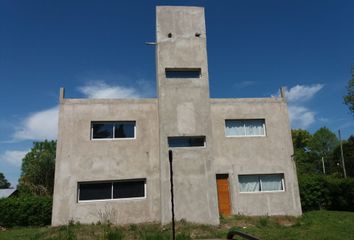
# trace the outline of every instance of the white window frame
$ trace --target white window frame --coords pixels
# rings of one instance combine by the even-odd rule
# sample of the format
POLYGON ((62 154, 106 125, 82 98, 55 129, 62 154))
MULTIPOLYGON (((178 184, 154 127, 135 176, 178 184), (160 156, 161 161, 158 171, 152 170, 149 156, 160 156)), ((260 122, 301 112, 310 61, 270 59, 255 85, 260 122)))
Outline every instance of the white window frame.
POLYGON ((260 118, 258 119, 225 119, 224 123, 225 122, 224 126, 225 136, 228 138, 241 138, 248 137, 246 138, 253 137, 266 137, 266 122, 264 118, 260 118), (245 122, 249 120, 263 120, 263 134, 261 135, 246 135, 246 127, 245 122), (243 123, 243 127, 244 135, 227 135, 227 129, 226 122, 228 121, 242 121, 243 123))
POLYGON ((147 179, 145 178, 143 179, 128 179, 124 180, 104 181, 96 181, 78 182, 77 185, 77 203, 82 203, 97 202, 114 201, 118 201, 137 200, 142 200, 147 198, 147 179), (86 183, 111 183, 111 197, 110 199, 106 199, 80 200, 80 184, 84 184, 86 183), (113 198, 113 184, 116 182, 133 182, 136 181, 144 181, 144 196, 142 197, 122 198, 113 198))
POLYGON ((91 121, 91 140, 94 141, 112 141, 131 140, 135 140, 137 137, 136 125, 136 121, 134 120, 123 120, 121 121, 91 121), (118 123, 123 123, 125 122, 134 122, 134 137, 132 138, 115 138, 115 124, 118 123), (113 138, 93 138, 93 124, 102 124, 105 123, 109 123, 113 124, 113 138))
MULTIPOLYGON (((283 173, 274 173, 270 174, 241 174, 237 176, 257 176, 260 186, 260 191, 241 191, 240 185, 240 181, 239 184, 239 192, 242 194, 251 194, 268 193, 274 193, 285 192, 285 177, 283 173), (282 190, 278 190, 266 191, 262 190, 262 179, 261 177, 266 175, 279 175, 283 178, 281 178, 282 190)), ((238 180, 239 182, 239 177, 238 180)))

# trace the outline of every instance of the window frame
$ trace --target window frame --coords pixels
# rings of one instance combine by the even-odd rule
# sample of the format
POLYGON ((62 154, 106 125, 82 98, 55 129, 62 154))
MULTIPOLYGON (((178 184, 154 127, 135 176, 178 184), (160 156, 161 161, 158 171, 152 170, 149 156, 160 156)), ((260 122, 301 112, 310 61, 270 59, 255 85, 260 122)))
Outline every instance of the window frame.
POLYGON ((140 178, 138 179, 128 179, 122 180, 102 181, 85 181, 77 182, 77 195, 76 202, 79 203, 96 202, 113 201, 117 201, 136 200, 140 200, 147 199, 147 179, 145 178, 140 178), (111 185, 111 198, 105 199, 98 199, 84 200, 80 200, 80 184, 93 184, 97 183, 110 183, 111 185), (139 182, 142 181, 144 182, 144 195, 143 197, 119 198, 113 198, 114 192, 113 194, 114 187, 114 183, 119 182, 139 182))
POLYGON ((230 138, 238 138, 261 137, 267 137, 266 123, 266 119, 264 118, 252 118, 248 119, 225 119, 224 122, 224 127, 225 137, 230 138), (246 126, 244 122, 248 121, 248 120, 252 121, 253 120, 263 120, 263 134, 261 135, 246 135, 246 126), (227 135, 227 130, 226 132, 227 127, 226 122, 228 121, 241 121, 243 122, 243 126, 245 135, 227 135))
POLYGON ((121 121, 91 121, 91 128, 90 135, 91 133, 90 140, 93 141, 108 141, 131 140, 135 140, 137 137, 137 125, 135 120, 123 120, 121 121), (125 138, 115 138, 115 124, 120 123, 130 123, 133 122, 134 124, 134 136, 133 138, 129 137, 125 138), (96 124, 105 124, 113 124, 113 131, 112 138, 94 138, 93 135, 93 125, 96 124))
POLYGON ((273 173, 269 174, 239 174, 238 177, 238 181, 239 193, 244 194, 252 194, 269 193, 276 193, 285 192, 285 177, 284 173, 273 173), (270 175, 280 175, 281 177, 281 182, 282 190, 268 190, 266 191, 262 190, 262 182, 261 177, 264 176, 268 176, 270 175), (241 191, 240 185, 240 181, 239 177, 242 176, 257 176, 260 186, 260 190, 258 191, 241 191))
POLYGON ((202 77, 202 69, 200 68, 165 68, 165 78, 168 79, 201 79, 202 77), (181 72, 186 72, 184 73, 190 72, 197 73, 198 77, 194 77, 190 76, 191 77, 185 76, 174 77, 172 76, 168 76, 168 72, 172 73, 181 72))
POLYGON ((206 148, 207 144, 206 140, 206 136, 168 136, 167 139, 167 144, 169 149, 187 149, 202 148, 206 148), (203 144, 204 142, 203 146, 182 146, 178 147, 180 146, 171 147, 169 143, 169 139, 174 138, 199 138, 197 137, 202 137, 204 141, 203 144))

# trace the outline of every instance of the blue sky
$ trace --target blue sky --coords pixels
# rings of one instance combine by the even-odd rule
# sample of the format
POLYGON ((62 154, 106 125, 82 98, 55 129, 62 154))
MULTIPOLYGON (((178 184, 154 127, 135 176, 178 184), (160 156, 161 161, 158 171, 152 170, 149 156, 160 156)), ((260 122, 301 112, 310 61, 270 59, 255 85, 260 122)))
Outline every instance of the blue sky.
POLYGON ((155 47, 145 45, 144 41, 155 41, 155 5, 192 5, 205 7, 206 16, 210 90, 211 97, 221 98, 268 97, 276 94, 280 86, 286 86, 293 128, 305 128, 312 132, 325 125, 336 132, 340 127, 345 138, 354 133, 354 119, 342 100, 354 61, 354 1, 328 1, 324 0, 304 1, 276 1, 270 0, 244 1, 86 1, 24 1, 2 0, 0 4, 0 110, 0 171, 15 185, 20 173, 21 158, 31 147, 33 141, 56 138, 57 109, 59 88, 65 86, 67 98, 151 97, 155 97, 155 47))

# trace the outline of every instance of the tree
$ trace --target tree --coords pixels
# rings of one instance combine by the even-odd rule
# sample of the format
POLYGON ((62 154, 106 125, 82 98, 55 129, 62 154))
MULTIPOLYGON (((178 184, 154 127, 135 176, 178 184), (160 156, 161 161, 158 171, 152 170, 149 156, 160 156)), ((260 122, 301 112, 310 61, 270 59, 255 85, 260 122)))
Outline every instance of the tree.
POLYGON ((317 159, 314 153, 310 151, 309 150, 309 143, 312 139, 312 135, 306 130, 299 129, 296 129, 292 130, 292 138, 294 150, 294 159, 296 163, 297 171, 298 175, 310 174, 319 173, 319 169, 317 165, 316 160, 317 159))
POLYGON ((354 114, 354 70, 353 68, 352 79, 350 80, 349 81, 346 89, 347 93, 344 97, 344 103, 348 106, 350 111, 354 114))
POLYGON ((327 157, 332 154, 333 150, 338 146, 339 142, 339 141, 336 135, 326 127, 322 127, 314 133, 309 143, 310 150, 315 153, 320 157, 327 157))
POLYGON ((322 170, 322 163, 321 159, 323 158, 324 160, 324 164, 326 169, 326 173, 333 173, 333 161, 332 163, 334 149, 339 145, 339 141, 336 135, 326 127, 322 127, 314 133, 310 141, 309 142, 309 147, 311 152, 315 155, 317 168, 322 170))
MULTIPOLYGON (((348 177, 354 177, 354 135, 351 135, 347 141, 343 142, 343 150, 345 163, 346 171, 348 177)), ((334 151, 333 158, 332 163, 333 161, 333 169, 339 176, 343 176, 343 171, 341 158, 340 147, 339 145, 334 151)))
POLYGON ((299 129, 293 129, 292 132, 292 138, 294 149, 299 149, 303 150, 308 147, 309 142, 312 136, 311 135, 307 130, 299 129))
POLYGON ((10 188, 10 184, 11 185, 5 177, 3 173, 0 172, 0 189, 3 189, 10 188))
POLYGON ((21 174, 19 181, 19 187, 20 194, 43 195, 53 195, 54 179, 55 160, 56 148, 56 141, 47 141, 42 142, 35 142, 30 152, 26 154, 22 161, 21 174))

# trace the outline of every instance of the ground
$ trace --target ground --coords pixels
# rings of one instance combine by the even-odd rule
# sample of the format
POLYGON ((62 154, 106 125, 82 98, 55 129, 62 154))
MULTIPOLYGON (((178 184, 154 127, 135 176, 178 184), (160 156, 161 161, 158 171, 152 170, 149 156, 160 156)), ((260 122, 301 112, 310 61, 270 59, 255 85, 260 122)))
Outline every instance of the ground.
MULTIPOLYGON (((354 239, 354 212, 316 211, 305 213, 302 217, 298 218, 290 217, 256 217, 234 216, 226 218, 222 218, 220 226, 211 226, 192 224, 182 221, 177 223, 177 240, 190 239, 200 239, 215 238, 226 239, 226 234, 232 227, 255 236, 263 240, 268 239, 303 239, 314 240, 312 239, 324 240, 328 239, 335 240, 354 239)), ((9 229, 0 231, 0 240, 15 239, 27 240, 38 239, 58 240, 65 239, 76 240, 107 239, 111 240, 118 239, 126 239, 130 240, 137 239, 149 240, 160 239, 158 240, 170 239, 171 230, 170 225, 162 226, 156 223, 120 226, 118 227, 105 224, 100 224, 84 225, 77 223, 70 223, 69 225, 60 227, 50 227, 18 228, 9 229)))

